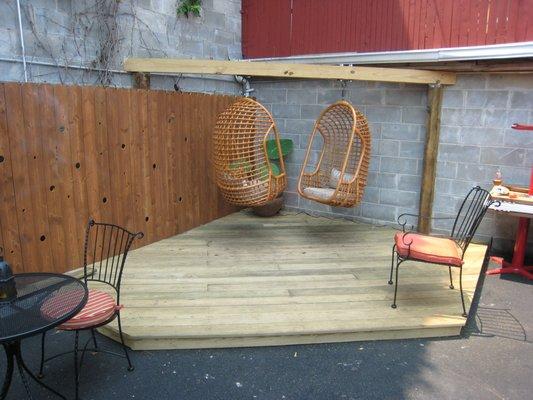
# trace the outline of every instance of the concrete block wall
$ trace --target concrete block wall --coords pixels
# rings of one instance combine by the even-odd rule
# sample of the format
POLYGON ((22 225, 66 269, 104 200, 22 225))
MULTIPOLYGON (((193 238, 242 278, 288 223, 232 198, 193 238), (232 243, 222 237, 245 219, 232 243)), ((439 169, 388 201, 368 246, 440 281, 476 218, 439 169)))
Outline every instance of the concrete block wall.
MULTIPOLYGON (((165 57, 219 59, 241 59, 241 0, 202 0, 202 17, 185 17, 176 15, 177 0, 124 0, 119 3, 117 17, 119 43, 110 69, 121 71, 124 57, 165 57)), ((89 66, 98 57, 99 43, 99 25, 86 22, 95 16, 95 0, 79 2, 56 0, 21 0, 23 30, 30 81, 37 82, 88 84, 97 84, 97 73, 71 68, 65 69, 54 66, 60 64, 89 66), (84 36, 79 32, 91 25, 92 32, 84 36), (35 30, 30 29, 33 23, 35 30)), ((0 6, 0 81, 23 81, 22 55, 15 1, 1 1, 0 6)), ((178 84, 183 91, 239 94, 241 88, 231 77, 209 76, 185 76, 180 79, 178 84)), ((172 90, 178 78, 153 74, 151 82, 154 89, 172 90)), ((115 72, 110 85, 124 87, 132 86, 131 75, 115 72)))
MULTIPOLYGON (((344 97, 368 117, 372 133, 372 156, 368 183, 362 203, 355 208, 336 208, 303 199, 297 193, 297 181, 314 121, 326 106, 342 98, 342 85, 334 81, 303 80, 263 81, 257 80, 253 82, 254 95, 271 110, 282 135, 295 141, 295 152, 286 159, 289 185, 286 195, 286 206, 291 209, 331 216, 337 216, 380 224, 394 224, 398 215, 404 212, 418 213, 427 110, 426 86, 365 82, 351 82, 346 85, 344 97)), ((478 184, 489 190, 494 172, 500 167, 505 181, 525 186, 529 184, 530 169, 533 164, 533 134, 510 130, 510 125, 515 122, 533 124, 533 75, 510 74, 500 75, 478 74, 459 75, 457 84, 446 88, 444 93, 434 208, 434 216, 454 216, 462 199, 469 189, 478 184)), ((493 235, 497 250, 510 252, 517 221, 512 217, 488 214, 479 231, 479 239, 485 239, 493 235)), ((433 225, 433 230, 440 233, 449 232, 450 224, 439 221, 433 225)))
MULTIPOLYGON (((444 93, 435 195, 434 212, 436 216, 451 216, 455 214, 466 191, 475 184, 490 189, 495 172, 500 168, 504 181, 528 187, 531 168, 533 164, 533 132, 514 130, 509 127, 514 123, 533 124, 533 74, 471 74, 458 76, 457 84, 447 88, 444 93)), ((516 230, 517 218, 489 212, 483 222, 478 232, 480 236, 485 238, 494 237, 496 251, 510 252, 516 230)), ((433 229, 438 232, 449 232, 449 222, 440 220, 434 222, 433 229)), ((533 234, 530 235, 529 253, 533 255, 533 234)))

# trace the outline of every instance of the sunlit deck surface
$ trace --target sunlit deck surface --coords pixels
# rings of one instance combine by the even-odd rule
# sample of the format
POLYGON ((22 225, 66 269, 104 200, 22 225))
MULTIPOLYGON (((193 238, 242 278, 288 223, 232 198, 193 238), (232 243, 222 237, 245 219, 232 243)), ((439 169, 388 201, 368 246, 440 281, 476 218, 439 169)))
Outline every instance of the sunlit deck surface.
MULTIPOLYGON (((258 346, 387 339, 450 336, 458 335, 465 323, 461 307, 458 270, 454 271, 455 290, 449 289, 448 269, 444 266, 407 262, 401 265, 397 309, 391 309, 394 287, 387 284, 391 259, 391 251, 394 229, 343 220, 288 213, 272 218, 259 218, 243 210, 187 232, 132 251, 126 265, 121 292, 123 327, 127 344, 134 349, 166 349, 258 346)), ((485 256, 486 246, 472 244, 465 257, 463 280, 468 309, 476 287, 485 256)), ((102 330, 103 334, 116 335, 116 324, 102 330)))

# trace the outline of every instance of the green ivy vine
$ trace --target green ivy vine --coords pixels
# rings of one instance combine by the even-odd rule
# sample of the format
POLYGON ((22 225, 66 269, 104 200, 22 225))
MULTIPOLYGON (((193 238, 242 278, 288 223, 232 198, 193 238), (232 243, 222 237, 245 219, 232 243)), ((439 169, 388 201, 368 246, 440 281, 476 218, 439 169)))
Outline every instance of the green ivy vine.
POLYGON ((191 13, 193 15, 199 18, 202 8, 201 0, 181 0, 181 2, 177 9, 177 15, 184 15, 188 18, 191 13))

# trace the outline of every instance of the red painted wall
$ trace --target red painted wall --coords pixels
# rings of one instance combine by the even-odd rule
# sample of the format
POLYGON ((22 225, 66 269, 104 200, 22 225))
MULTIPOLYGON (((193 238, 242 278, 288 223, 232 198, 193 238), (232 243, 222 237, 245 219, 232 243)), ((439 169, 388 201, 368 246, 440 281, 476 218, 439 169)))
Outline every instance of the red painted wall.
POLYGON ((529 41, 533 40, 533 0, 248 0, 242 0, 243 24, 243 53, 245 58, 268 57, 337 52, 366 52, 439 48, 484 45, 529 41))

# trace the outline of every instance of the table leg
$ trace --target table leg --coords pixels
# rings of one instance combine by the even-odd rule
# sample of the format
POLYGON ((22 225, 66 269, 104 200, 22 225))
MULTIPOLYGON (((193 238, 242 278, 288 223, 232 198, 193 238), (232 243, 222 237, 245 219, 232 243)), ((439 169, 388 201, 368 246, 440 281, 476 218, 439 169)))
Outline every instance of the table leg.
POLYGON ((24 374, 24 372, 22 360, 20 352, 20 342, 17 343, 19 343, 18 348, 19 349, 15 348, 15 357, 17 361, 17 365, 18 371, 26 391, 28 398, 28 399, 33 400, 30 389, 29 384, 24 374))
POLYGON ((19 373, 27 393, 29 399, 33 399, 32 398, 26 374, 38 384, 42 387, 59 397, 66 400, 66 398, 55 390, 42 382, 31 372, 24 362, 23 358, 22 358, 20 341, 13 342, 4 344, 5 351, 8 358, 8 369, 6 373, 6 378, 4 382, 0 399, 3 400, 7 395, 13 374, 14 360, 16 360, 19 373))
POLYGON ((0 400, 4 400, 9 390, 11 384, 14 368, 14 354, 8 344, 3 344, 4 349, 6 354, 7 363, 7 367, 1 394, 0 395, 0 400))
POLYGON ((527 245, 527 240, 530 221, 529 218, 523 218, 519 218, 519 224, 516 236, 512 262, 510 263, 504 260, 500 257, 491 257, 491 260, 499 264, 503 267, 487 271, 487 275, 504 274, 508 273, 521 275, 527 279, 532 280, 533 278, 533 266, 524 266, 525 253, 527 245))

